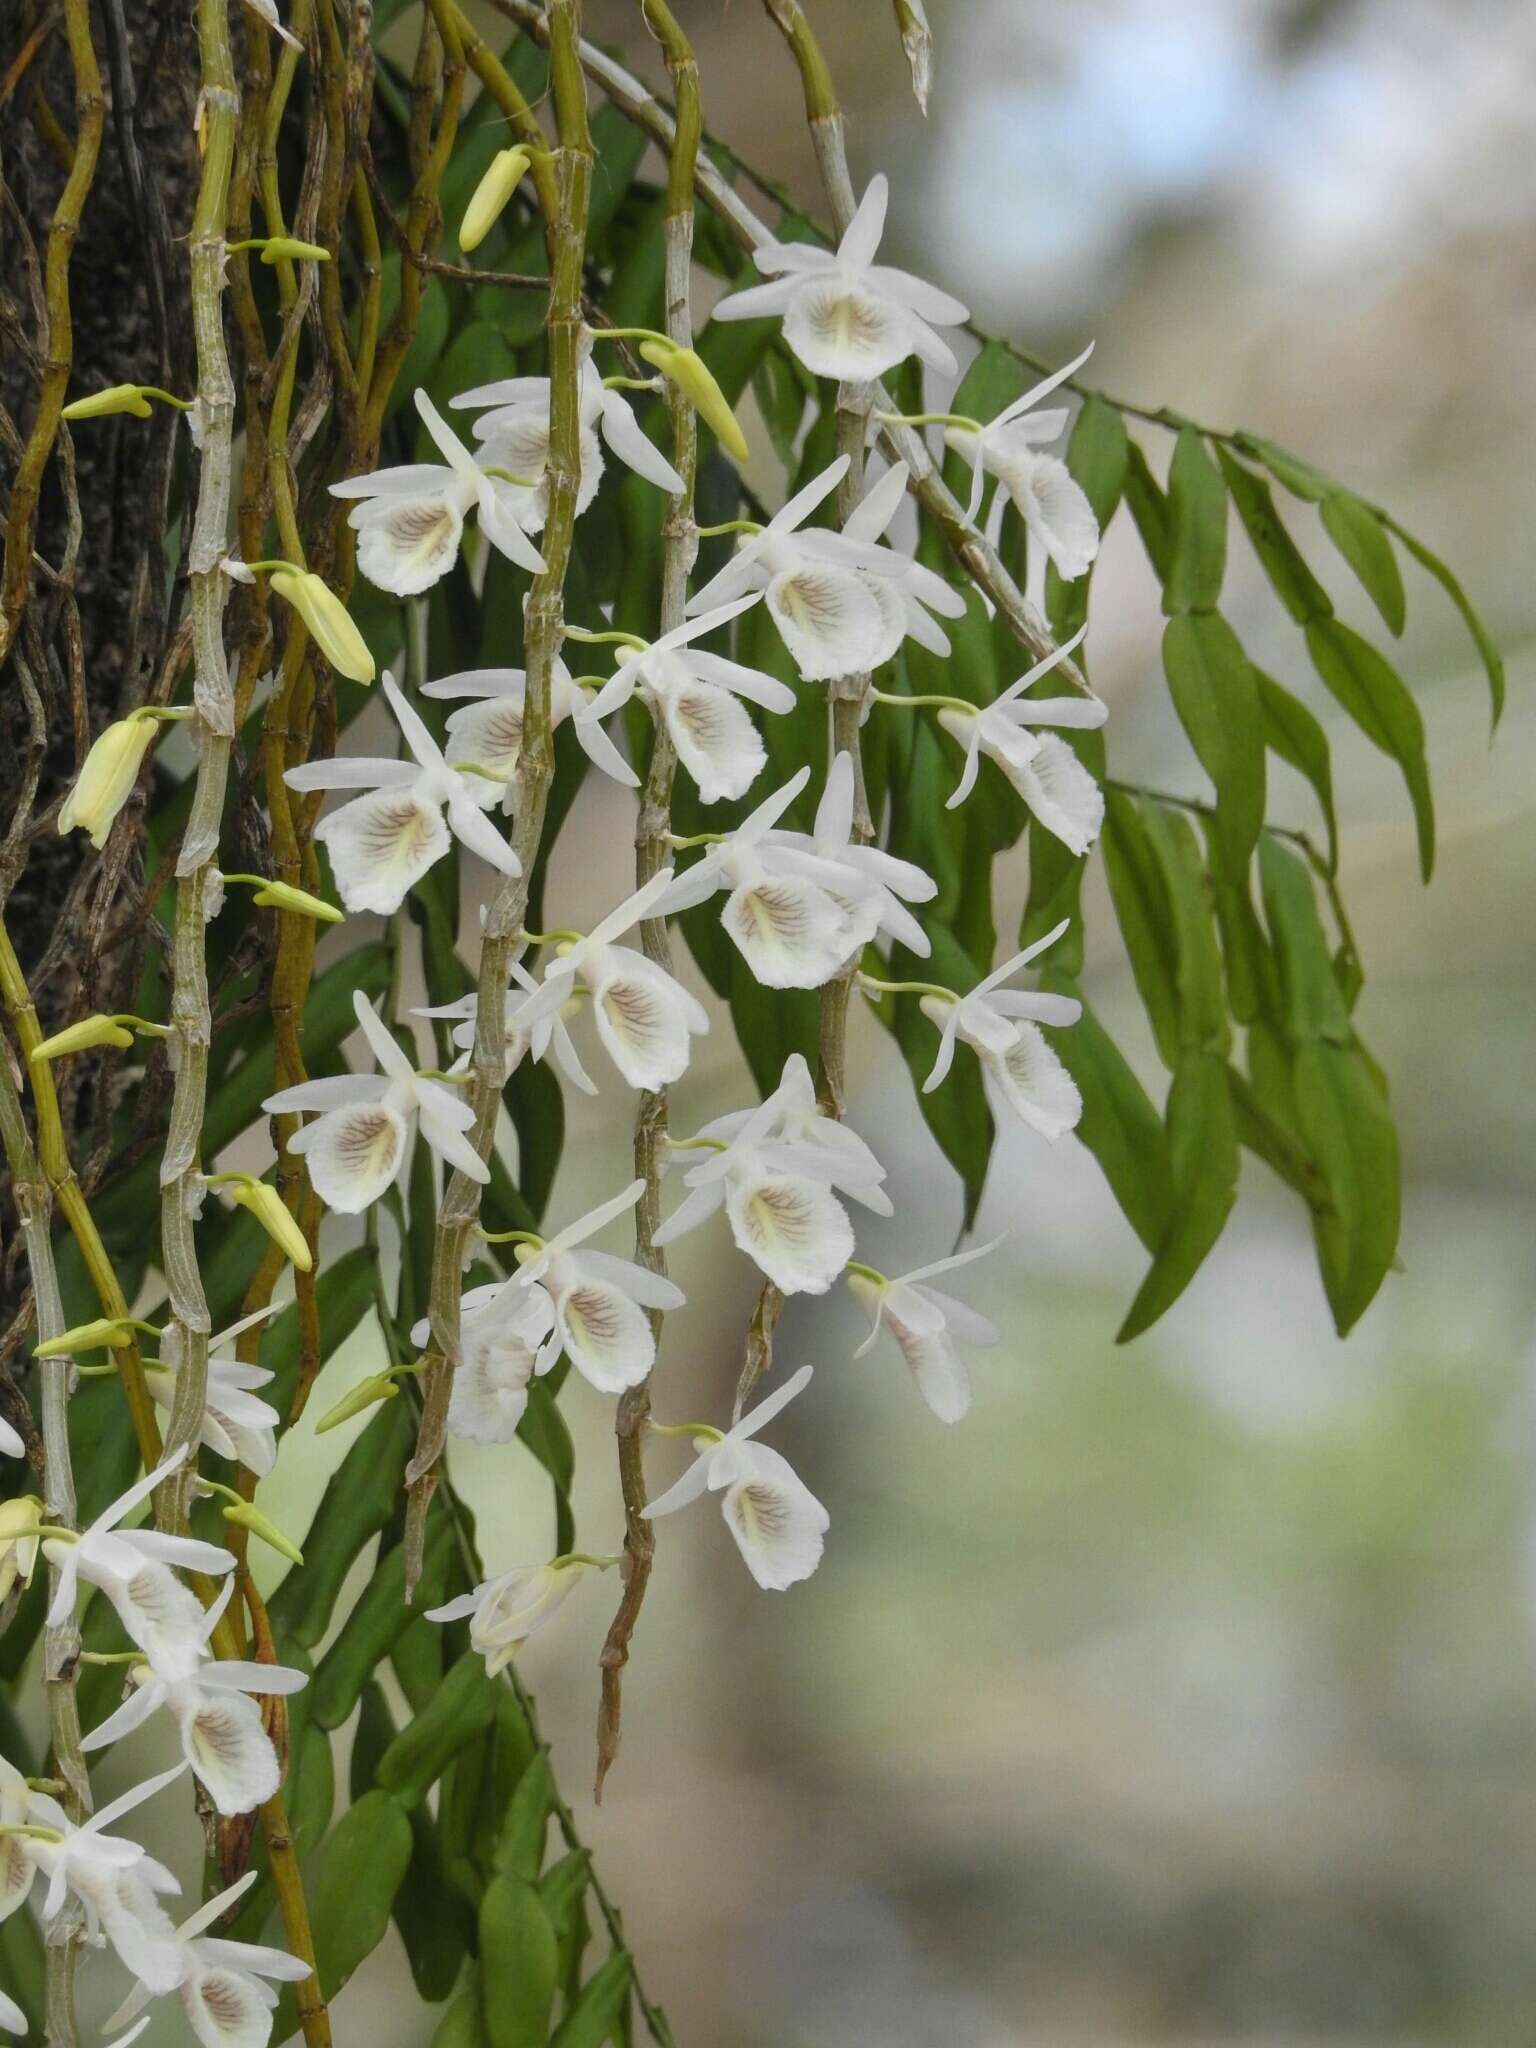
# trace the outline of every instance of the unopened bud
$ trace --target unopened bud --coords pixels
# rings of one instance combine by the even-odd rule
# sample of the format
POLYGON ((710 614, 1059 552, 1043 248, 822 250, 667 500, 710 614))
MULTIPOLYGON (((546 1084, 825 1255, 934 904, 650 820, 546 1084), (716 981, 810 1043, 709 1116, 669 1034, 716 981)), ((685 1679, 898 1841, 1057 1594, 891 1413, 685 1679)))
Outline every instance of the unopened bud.
POLYGON ((306 1272, 312 1269, 312 1254, 302 1232, 276 1188, 265 1182, 249 1179, 229 1184, 229 1191, 234 1202, 249 1210, 297 1269, 306 1272))
POLYGON ((62 835, 76 828, 86 830, 94 847, 103 848, 112 825, 134 787, 144 756, 156 737, 154 720, 130 718, 108 724, 91 747, 74 784, 58 813, 58 830, 62 835))
POLYGON ((127 1347, 132 1341, 131 1326, 124 1319, 98 1319, 75 1327, 34 1347, 34 1356, 41 1358, 69 1356, 81 1351, 105 1348, 114 1350, 127 1347))
POLYGON ((303 1557, 299 1549, 277 1525, 251 1503, 240 1502, 226 1506, 222 1511, 223 1518, 228 1522, 245 1529, 296 1565, 303 1566, 303 1557))
POLYGON ((358 628, 341 601, 317 575, 287 565, 271 573, 272 589, 296 609, 323 655, 339 673, 361 683, 373 682, 376 670, 374 659, 358 628))
POLYGON ((516 145, 498 153, 492 160, 465 209, 459 236, 460 249, 466 254, 478 247, 507 206, 530 165, 530 153, 524 145, 516 145))
POLYGON ((374 1405, 397 1397, 400 1391, 397 1381, 384 1374, 375 1374, 362 1379, 316 1423, 316 1433, 324 1433, 374 1405))
POLYGON ((94 1015, 78 1021, 46 1039, 33 1049, 28 1056, 30 1063, 43 1062, 102 1045, 124 1048, 133 1043, 133 1033, 108 1015, 94 1015))
POLYGON ((639 342, 639 355, 682 391, 725 449, 739 461, 746 461, 749 454, 748 444, 722 389, 701 357, 691 348, 684 348, 658 337, 639 342))
POLYGON ((70 421, 128 412, 139 418, 148 418, 153 411, 141 387, 135 384, 122 384, 109 387, 72 402, 63 408, 61 418, 70 421))

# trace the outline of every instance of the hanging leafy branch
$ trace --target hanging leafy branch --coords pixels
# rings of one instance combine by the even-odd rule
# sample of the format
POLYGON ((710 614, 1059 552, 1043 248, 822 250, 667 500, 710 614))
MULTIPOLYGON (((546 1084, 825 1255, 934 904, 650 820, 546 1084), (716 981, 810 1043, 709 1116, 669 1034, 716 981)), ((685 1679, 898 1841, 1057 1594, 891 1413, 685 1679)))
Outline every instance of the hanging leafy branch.
MULTIPOLYGON (((1406 630, 1405 553, 1458 608, 1502 710, 1501 660, 1453 573, 1387 512, 1266 438, 1124 401, 977 330, 963 376, 944 337, 970 324, 947 291, 876 262, 887 186, 852 187, 835 84, 799 0, 764 0, 798 78, 825 195, 824 227, 707 133, 695 55, 666 0, 636 0, 667 67, 671 105, 582 36, 577 0, 494 0, 495 36, 448 0, 200 0, 192 32, 104 5, 106 83, 84 4, 4 56, 5 331, 20 337, 21 415, 0 414, 8 482, 0 638, 14 733, 0 871, 0 992, 12 1043, 0 1114, 11 1209, 0 1355, 0 1679, 47 1697, 45 1752, 0 1718, 0 2021, 74 2043, 76 1978, 98 1931, 137 1983, 119 2018, 176 1994, 203 2039, 333 2040, 332 2002, 395 1926, 444 2048, 673 2039, 565 1796, 516 1662, 523 1641, 596 1573, 621 1580, 601 1659, 597 1785, 614 1765, 660 1520, 710 1492, 757 1582, 786 1589, 820 1561, 830 1515, 760 1434, 812 1378, 774 1357, 783 1302, 846 1281, 947 1423, 970 1402, 962 1350, 998 1333, 932 1282, 988 1245, 892 1278, 861 1261, 848 1204, 889 1211, 885 1172, 852 1106, 850 1022, 866 1001, 893 1036, 973 1224, 1002 1118, 1086 1144, 1149 1259, 1119 1335, 1150 1329, 1211 1255, 1252 1153, 1304 1204, 1337 1328, 1365 1312, 1397 1255, 1400 1162, 1386 1079, 1354 1025, 1364 970, 1347 911, 1331 734, 1303 700, 1314 678, 1401 775, 1427 882, 1436 828, 1422 717, 1386 647, 1406 630), (1161 668, 1202 795, 1145 786, 1091 684, 1100 536, 1131 523, 1162 594, 1161 668), (665 1247, 721 1212, 762 1284, 711 1422, 664 1422, 667 1339, 684 1304, 665 1247), (92 1755, 165 1709, 210 1841, 209 1901, 176 1926, 125 1816, 178 1768, 90 1819, 92 1755), (591 768, 635 789, 635 892, 585 934, 546 905, 552 857, 591 768), (488 1567, 451 1464, 460 1437, 527 1451, 548 1489, 549 1557, 488 1567), (635 1178, 584 1218, 547 1221, 564 1144, 564 1086, 615 1091, 635 1178), (1159 1101, 1091 1007, 1081 881, 1096 857, 1165 1088, 1159 1101), (615 1403, 618 1551, 579 1549, 563 1391, 573 1370, 615 1403), (710 1016, 687 986, 677 936, 733 1023, 747 1070, 735 1112, 695 1129, 685 1073, 710 1016), (1296 636, 1279 675, 1256 666, 1222 606, 1234 547, 1250 548, 1296 636), (259 1499, 278 1456, 344 1424, 353 1433, 299 1541, 259 1499), (93 612, 76 571, 107 513, 133 549, 93 612), (1270 760, 1299 774, 1318 808, 1308 830, 1271 818, 1270 760), (747 397, 784 479, 776 508, 745 481, 747 397), (374 1360, 317 1421, 311 1392, 346 1344, 374 1360), (130 317, 105 341, 81 319, 102 270, 130 317), (395 751, 366 756, 355 728, 377 678, 395 751), (1023 868, 1025 912, 999 949, 997 882, 1023 868), (223 1156, 265 1117, 273 1164, 257 1175, 223 1156), (1353 579, 1387 635, 1346 625, 1332 596, 1353 579), (702 328, 693 313, 701 270, 728 287, 702 328), (587 1243, 632 1217, 633 1261, 587 1243), (696 1457, 653 1492, 669 1437, 696 1457), (263 1598, 250 1543, 287 1562, 263 1598)), ((901 0, 890 19, 924 103, 934 54, 924 8, 901 0)))

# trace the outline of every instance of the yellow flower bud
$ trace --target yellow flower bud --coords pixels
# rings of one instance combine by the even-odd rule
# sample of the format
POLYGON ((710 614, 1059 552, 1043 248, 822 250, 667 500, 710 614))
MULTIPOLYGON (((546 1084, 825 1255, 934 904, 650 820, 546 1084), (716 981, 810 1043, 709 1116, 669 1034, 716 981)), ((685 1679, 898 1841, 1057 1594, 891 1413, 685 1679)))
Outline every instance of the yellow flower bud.
POLYGON ((132 1340, 131 1330, 123 1320, 98 1319, 70 1329, 58 1336, 37 1345, 33 1353, 38 1359, 72 1355, 78 1352, 101 1348, 114 1349, 126 1348, 132 1340))
POLYGON ((375 677, 375 662, 360 632, 341 601, 316 574, 286 566, 271 573, 272 588, 297 610, 324 657, 339 673, 361 683, 370 683, 375 677))
POLYGON ((725 449, 738 461, 746 461, 749 454, 748 444, 728 402, 710 370, 694 349, 681 347, 659 338, 640 341, 638 354, 683 392, 725 449))
POLYGON ((109 387, 72 402, 63 408, 62 418, 70 421, 126 412, 140 418, 148 418, 153 410, 139 385, 122 384, 109 387))
POLYGON ((18 1581, 30 1585, 41 1541, 36 1532, 43 1519, 44 1504, 38 1496, 29 1494, 0 1502, 0 1601, 4 1601, 18 1581))
POLYGON ((267 238, 261 252, 260 260, 264 265, 273 266, 285 259, 325 262, 330 260, 330 252, 321 245, 283 236, 267 238))
POLYGON ((142 762, 155 737, 155 720, 131 718, 109 724, 93 744, 78 776, 58 815, 58 831, 63 834, 77 828, 86 830, 94 847, 101 850, 116 818, 134 787, 142 762))
POLYGON ((227 1506, 222 1510, 223 1518, 228 1522, 247 1529, 270 1547, 295 1564, 302 1567, 303 1559, 301 1551, 279 1527, 252 1504, 243 1502, 227 1506))
POLYGON ((229 1191, 234 1202, 250 1211, 295 1267, 306 1273, 312 1269, 312 1255, 301 1230, 275 1187, 261 1181, 249 1180, 231 1183, 229 1191))
POLYGON ((318 921, 331 922, 344 922, 344 914, 340 909, 305 891, 275 879, 254 892, 252 900, 257 906, 284 909, 308 916, 318 921))
POLYGON ((460 249, 467 254, 479 246, 509 202, 530 165, 530 156, 526 147, 517 145, 500 152, 494 157, 466 207, 459 234, 460 249))
POLYGON ((30 1063, 45 1061, 101 1045, 110 1045, 121 1048, 133 1044, 133 1033, 109 1016, 99 1014, 82 1019, 43 1041, 28 1055, 30 1063))
POLYGON ((316 1433, 324 1433, 373 1405, 397 1397, 400 1391, 398 1383, 383 1373, 366 1377, 360 1381, 316 1423, 316 1433))

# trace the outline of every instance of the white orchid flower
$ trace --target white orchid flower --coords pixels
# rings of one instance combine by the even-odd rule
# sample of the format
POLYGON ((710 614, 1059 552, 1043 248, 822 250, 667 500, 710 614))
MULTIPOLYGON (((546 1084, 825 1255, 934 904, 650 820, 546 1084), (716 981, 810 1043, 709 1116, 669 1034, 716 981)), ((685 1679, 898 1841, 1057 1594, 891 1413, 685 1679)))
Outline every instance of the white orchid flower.
POLYGON ((809 1383, 814 1369, 806 1364, 730 1429, 699 1444, 695 1462, 673 1485, 646 1506, 643 1513, 652 1521, 691 1503, 707 1490, 723 1492, 722 1514, 742 1556, 757 1583, 767 1590, 781 1590, 811 1575, 821 1558, 829 1514, 780 1454, 752 1440, 809 1383))
POLYGON ((1097 556, 1100 535, 1097 520, 1088 499, 1061 458, 1042 452, 1044 445, 1058 439, 1069 419, 1066 407, 1035 411, 1036 406, 1082 367, 1092 352, 1092 343, 1075 359, 1034 386, 979 429, 951 422, 945 429, 946 444, 972 467, 972 485, 966 518, 976 521, 988 472, 1002 481, 993 516, 999 527, 1006 496, 1013 500, 1030 536, 1066 580, 1082 576, 1097 556))
MULTIPOLYGON (((0 1831, 0 1923, 24 1903, 30 1892, 36 1868, 28 1838, 0 1831)), ((27 1824, 31 1793, 21 1772, 0 1754, 0 1827, 11 1828, 27 1824)))
POLYGON ((444 1623, 469 1618, 471 1647, 484 1657, 488 1676, 500 1673, 526 1638, 555 1612, 593 1565, 584 1557, 570 1557, 539 1565, 517 1566, 427 1613, 426 1619, 444 1623))
POLYGON ((262 1107, 270 1113, 311 1111, 319 1113, 290 1140, 289 1150, 306 1158, 312 1184, 330 1208, 345 1215, 366 1211, 404 1169, 412 1127, 419 1123, 421 1135, 445 1163, 484 1185, 491 1175, 465 1135, 474 1125, 474 1111, 450 1088, 420 1075, 360 990, 354 992, 354 1011, 382 1071, 372 1075, 350 1073, 301 1083, 266 1098, 262 1107))
POLYGON ((32 1792, 28 1799, 28 1822, 53 1831, 60 1839, 29 1838, 28 1856, 49 1881, 40 1914, 45 1922, 55 1919, 72 1891, 84 1911, 88 1940, 109 1943, 130 1972, 155 1994, 173 1990, 180 1980, 182 1962, 173 1927, 156 1895, 179 1893, 177 1878, 133 1840, 107 1832, 111 1824, 179 1778, 187 1767, 181 1764, 134 1787, 77 1826, 48 1795, 32 1792))
POLYGON ((590 993, 598 1036, 621 1074, 632 1087, 656 1091, 679 1078, 688 1066, 691 1036, 708 1033, 709 1019, 701 1004, 665 969, 634 949, 612 943, 619 935, 656 910, 674 884, 673 871, 664 868, 580 939, 563 947, 546 969, 542 986, 510 1014, 515 1031, 532 1034, 545 1020, 562 1014, 578 981, 590 993))
POLYGON ((546 565, 518 520, 519 487, 488 475, 440 415, 424 388, 413 393, 418 413, 444 459, 443 464, 410 464, 382 469, 330 485, 332 496, 359 501, 347 517, 357 534, 357 563, 368 580, 397 596, 417 595, 434 585, 458 558, 466 513, 478 509, 481 528, 489 540, 513 562, 537 575, 546 565))
POLYGON ((930 901, 937 893, 937 883, 924 870, 877 847, 857 844, 853 840, 854 774, 851 754, 841 750, 833 756, 811 834, 770 831, 766 844, 781 859, 809 855, 818 876, 841 869, 842 882, 830 886, 851 927, 851 939, 845 959, 856 955, 882 930, 921 958, 932 951, 928 936, 900 899, 912 902, 930 901))
POLYGON ((4 1992, 0 1990, 0 2030, 16 2035, 24 2035, 28 2032, 30 2023, 22 2008, 4 1992))
POLYGON ((957 1342, 987 1347, 1000 1342, 1000 1333, 990 1321, 950 1295, 928 1284, 934 1278, 969 1264, 989 1254, 1005 1240, 1005 1232, 989 1242, 891 1278, 859 1265, 850 1268, 846 1282, 860 1304, 874 1312, 871 1330, 853 1356, 863 1358, 876 1343, 883 1328, 889 1330, 910 1369, 922 1397, 940 1422, 955 1423, 963 1418, 972 1403, 968 1371, 957 1349, 957 1342))
MULTIPOLYGON (((599 1092, 581 1065, 565 1020, 580 1009, 585 998, 585 989, 569 987, 562 1005, 527 1022, 522 1017, 524 996, 533 994, 541 986, 519 962, 509 966, 513 985, 505 993, 506 1075, 507 1079, 526 1055, 543 1060, 551 1051, 567 1078, 588 1095, 599 1092)), ((451 1003, 412 1010, 413 1016, 455 1020, 451 1040, 466 1056, 473 1051, 477 1027, 478 993, 472 992, 451 1003)))
POLYGON ((189 1673, 177 1668, 163 1675, 150 1661, 129 1665, 128 1677, 135 1689, 126 1701, 83 1739, 82 1748, 90 1752, 121 1740, 165 1706, 176 1723, 185 1760, 222 1815, 250 1813, 278 1790, 282 1773, 253 1695, 288 1695, 308 1683, 305 1672, 280 1665, 236 1660, 213 1660, 205 1647, 226 1606, 233 1587, 232 1579, 201 1620, 204 1659, 189 1673))
POLYGON ((763 742, 739 698, 777 714, 794 709, 795 692, 778 678, 691 645, 758 603, 759 593, 754 590, 684 623, 643 648, 624 651, 612 679, 592 702, 592 716, 599 717, 619 708, 637 691, 666 729, 684 767, 694 779, 703 803, 741 796, 767 763, 763 742))
MULTIPOLYGON (((484 462, 532 480, 529 487, 514 487, 521 523, 531 533, 541 529, 547 514, 547 489, 544 476, 549 440, 549 378, 519 377, 476 387, 449 401, 457 409, 489 408, 472 426, 484 462)), ((685 486, 675 470, 643 432, 619 390, 609 390, 589 358, 583 362, 580 395, 580 478, 576 510, 579 516, 595 496, 604 466, 597 431, 617 458, 670 496, 681 495, 685 486)))
POLYGON ((10 1423, 0 1416, 0 1454, 19 1459, 25 1455, 25 1445, 20 1435, 10 1423))
POLYGON ((423 721, 385 672, 382 687, 413 759, 342 757, 302 764, 284 775, 288 786, 299 791, 357 789, 365 791, 318 823, 314 836, 328 846, 339 892, 347 910, 393 914, 410 890, 450 849, 450 834, 502 873, 515 876, 521 869, 515 852, 482 812, 483 791, 474 785, 485 782, 450 766, 423 721))
POLYGON ((647 1310, 666 1311, 681 1307, 687 1298, 674 1283, 633 1262, 604 1253, 576 1249, 608 1223, 633 1208, 646 1184, 638 1180, 537 1246, 518 1246, 519 1270, 504 1286, 503 1304, 516 1310, 519 1295, 537 1285, 547 1294, 553 1311, 553 1332, 538 1355, 536 1371, 548 1371, 563 1350, 580 1373, 600 1392, 616 1393, 645 1379, 656 1360, 655 1336, 647 1310))
POLYGON ((983 752, 994 759, 1032 813, 1078 857, 1087 852, 1103 824, 1103 791, 1069 746, 1052 732, 1038 732, 1033 728, 1097 729, 1107 721, 1108 707, 1097 697, 1075 695, 1035 700, 1022 694, 1077 649, 1086 632, 1086 626, 1020 677, 991 704, 973 709, 944 705, 937 713, 940 726, 966 750, 961 778, 945 807, 955 809, 974 789, 983 752))
MULTIPOLYGON (((242 1464, 259 1477, 267 1476, 275 1467, 277 1452, 275 1433, 283 1418, 253 1391, 273 1381, 273 1371, 218 1355, 248 1330, 280 1313, 281 1304, 269 1304, 208 1339, 206 1404, 200 1442, 216 1454, 242 1464)), ((161 1338, 159 1366, 145 1365, 144 1379, 157 1406, 168 1412, 173 1404, 181 1340, 178 1326, 171 1325, 161 1338)))
POLYGON ((905 462, 898 462, 866 488, 865 494, 843 525, 841 539, 845 546, 859 549, 863 572, 882 583, 882 601, 890 611, 900 613, 900 627, 879 660, 890 659, 905 636, 912 638, 929 651, 943 658, 951 653, 950 639, 929 614, 935 612, 954 619, 965 616, 966 599, 947 579, 896 547, 879 547, 907 494, 910 472, 905 462))
POLYGON ((714 318, 728 320, 782 316, 784 339, 812 374, 852 382, 872 382, 914 352, 933 368, 953 373, 957 367, 955 355, 933 326, 952 326, 967 320, 967 309, 958 300, 902 270, 874 263, 884 228, 889 190, 885 175, 873 177, 835 253, 802 243, 764 242, 752 252, 756 266, 776 281, 737 292, 714 307, 714 318))
POLYGON ((1070 920, 1063 920, 1049 933, 1001 965, 962 998, 922 995, 919 1006, 940 1031, 939 1055, 923 1089, 927 1093, 939 1086, 949 1071, 957 1041, 964 1040, 977 1052, 987 1093, 996 1109, 1007 1108, 1051 1141, 1077 1126, 1083 1110, 1076 1084, 1042 1034, 1039 1025, 1068 1026, 1079 1020, 1083 1007, 1076 999, 1043 992, 1008 990, 1001 985, 1064 934, 1070 920))
POLYGON ((48 1612, 49 1626, 59 1626, 73 1615, 79 1580, 97 1586, 109 1599, 129 1637, 166 1675, 186 1675, 196 1668, 203 1655, 203 1609, 190 1589, 175 1577, 175 1567, 217 1576, 233 1571, 236 1559, 228 1550, 208 1542, 146 1528, 123 1532, 119 1523, 187 1460, 185 1445, 114 1500, 73 1542, 54 1536, 43 1540, 44 1553, 57 1572, 57 1581, 48 1612))
POLYGON ((732 831, 707 848, 702 858, 675 879, 655 909, 664 915, 701 903, 720 890, 728 892, 721 923, 758 982, 769 988, 816 988, 836 974, 860 944, 857 928, 849 913, 850 869, 790 844, 776 844, 772 828, 807 784, 811 769, 804 767, 732 831))
MULTIPOLYGON (((479 1443, 504 1443, 513 1441, 527 1406, 528 1388, 555 1320, 555 1310, 546 1289, 536 1284, 518 1288, 514 1282, 495 1281, 468 1290, 460 1297, 460 1356, 453 1377, 448 1420, 450 1434, 479 1443)), ((430 1321, 424 1317, 410 1330, 411 1343, 422 1349, 430 1342, 430 1321)))
MULTIPOLYGON (((176 1987, 188 2020, 202 2048, 264 2048, 270 2038, 277 1995, 266 1980, 299 1983, 311 1974, 309 1965, 284 1950, 204 1935, 256 1882, 258 1873, 252 1870, 201 1907, 173 1932, 181 1960, 181 1977, 176 1987)), ((105 2023, 111 2029, 133 2018, 158 1994, 141 1981, 105 2023)))
MULTIPOLYGON (((882 1189, 887 1173, 870 1147, 847 1123, 821 1112, 811 1072, 803 1056, 795 1052, 787 1057, 778 1087, 753 1109, 727 1113, 703 1125, 696 1136, 731 1148, 744 1141, 750 1145, 774 1143, 792 1147, 820 1148, 825 1157, 822 1168, 831 1182, 880 1215, 891 1215, 894 1209, 882 1189)), ((691 1170, 687 1179, 696 1186, 717 1176, 709 1160, 691 1170)), ((684 1159, 687 1153, 675 1150, 672 1162, 684 1159)))
POLYGON ((950 651, 947 638, 922 608, 926 605, 958 617, 965 603, 946 581, 875 542, 893 517, 905 484, 892 469, 854 513, 851 534, 803 524, 846 474, 849 459, 844 454, 793 496, 759 532, 745 536, 730 562, 688 601, 689 617, 712 611, 750 591, 759 591, 804 681, 827 680, 868 671, 892 657, 909 630, 939 653, 950 651))
POLYGON ((879 1162, 853 1132, 834 1139, 820 1127, 834 1122, 819 1116, 804 1061, 791 1056, 779 1088, 755 1109, 716 1120, 698 1134, 711 1151, 685 1174, 689 1194, 655 1234, 656 1245, 663 1246, 699 1226, 723 1206, 737 1246, 785 1293, 825 1293, 844 1269, 854 1249, 854 1234, 847 1212, 832 1190, 837 1188, 879 1214, 892 1213, 879 1162))
MULTIPOLYGON (((513 808, 513 781, 522 744, 527 671, 515 668, 490 668, 456 673, 423 685, 422 695, 439 700, 471 699, 447 718, 448 758, 493 771, 502 786, 484 776, 466 778, 477 801, 487 809, 500 800, 507 815, 513 808)), ((600 721, 609 707, 600 712, 573 680, 565 663, 557 658, 551 666, 549 717, 552 731, 569 718, 578 741, 594 766, 625 786, 637 786, 638 777, 603 730, 600 721)))

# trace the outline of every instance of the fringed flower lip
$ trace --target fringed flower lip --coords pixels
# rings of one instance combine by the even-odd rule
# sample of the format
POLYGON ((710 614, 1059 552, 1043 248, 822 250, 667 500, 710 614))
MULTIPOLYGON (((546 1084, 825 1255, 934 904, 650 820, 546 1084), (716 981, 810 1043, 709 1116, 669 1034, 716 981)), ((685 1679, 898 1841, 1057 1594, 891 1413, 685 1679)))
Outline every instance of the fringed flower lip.
POLYGON ((410 705, 387 672, 380 683, 411 758, 345 756, 303 764, 286 772, 284 782, 297 791, 359 790, 365 792, 324 817, 315 828, 315 837, 328 847, 339 895, 348 910, 391 914, 400 907, 409 891, 448 851, 453 837, 505 875, 517 876, 521 866, 510 844, 483 813, 478 764, 462 771, 447 760, 417 711, 410 705))
POLYGON ((491 1175, 466 1135, 474 1126, 474 1112, 453 1088, 419 1073, 361 991, 354 991, 354 1012, 381 1070, 374 1074, 349 1073, 300 1083, 266 1098, 262 1107, 270 1113, 316 1112, 315 1119, 290 1137, 288 1150, 304 1157, 316 1192, 337 1213, 360 1214, 384 1193, 406 1167, 410 1135, 415 1128, 446 1165, 484 1185, 491 1175))
POLYGON ((830 1519, 824 1506, 808 1489, 781 1454, 754 1440, 762 1429, 810 1383, 814 1369, 806 1364, 725 1433, 686 1425, 672 1433, 693 1434, 699 1442, 694 1464, 670 1487, 648 1503, 643 1512, 651 1521, 674 1512, 711 1491, 722 1492, 721 1513, 742 1557, 758 1584, 768 1590, 782 1590, 810 1576, 819 1564, 830 1519))
POLYGON ((891 658, 909 633, 936 654, 949 654, 950 642, 929 613, 958 617, 965 611, 964 598, 942 577, 879 543, 906 491, 906 466, 894 465, 865 496, 842 531, 805 524, 846 475, 850 460, 843 454, 809 482, 761 528, 748 521, 734 557, 688 601, 690 618, 715 610, 749 592, 760 591, 803 680, 828 680, 872 670, 891 658))
POLYGON ((413 394, 419 416, 444 460, 441 464, 409 464, 383 468, 330 485, 331 495, 357 501, 347 518, 357 535, 358 563, 363 574, 378 587, 400 596, 418 595, 438 582, 458 558, 467 514, 476 510, 485 537, 514 563, 534 574, 542 573, 546 564, 518 519, 522 493, 516 484, 494 475, 476 459, 443 418, 423 388, 413 394))

